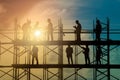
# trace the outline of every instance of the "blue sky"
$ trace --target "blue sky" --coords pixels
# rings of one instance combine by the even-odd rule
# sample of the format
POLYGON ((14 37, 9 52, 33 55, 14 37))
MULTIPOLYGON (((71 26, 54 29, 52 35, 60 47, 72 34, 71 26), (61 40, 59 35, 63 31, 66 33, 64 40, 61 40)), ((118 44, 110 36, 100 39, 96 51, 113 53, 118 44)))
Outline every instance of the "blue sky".
MULTIPOLYGON (((78 18, 82 21, 84 20, 87 25, 87 22, 89 26, 89 24, 91 25, 92 24, 92 20, 95 20, 96 16, 97 17, 103 21, 104 22, 106 17, 109 17, 111 22, 110 23, 112 26, 111 27, 113 26, 117 28, 119 27, 117 26, 120 26, 119 22, 120 24, 119 18, 120 20, 120 1, 118 0, 113 0, 115 1, 111 0, 74 0, 77 2, 74 4, 77 4, 73 7, 75 8, 74 10, 76 13, 74 15, 75 20, 77 18, 78 18), (83 3, 82 7, 80 4, 82 4, 83 3), (91 22, 91 24, 89 23, 91 22)), ((85 26, 87 26, 86 24, 85 26)))

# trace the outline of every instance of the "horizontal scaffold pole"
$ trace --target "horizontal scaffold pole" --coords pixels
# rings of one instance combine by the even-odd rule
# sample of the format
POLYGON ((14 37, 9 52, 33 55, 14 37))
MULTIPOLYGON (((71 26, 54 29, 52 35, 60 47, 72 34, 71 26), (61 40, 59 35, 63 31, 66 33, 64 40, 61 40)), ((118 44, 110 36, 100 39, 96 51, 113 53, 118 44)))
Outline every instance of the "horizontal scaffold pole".
POLYGON ((98 65, 93 64, 89 65, 81 64, 71 64, 73 65, 67 64, 40 64, 36 65, 24 64, 13 64, 12 66, 15 68, 102 68, 100 69, 112 68, 116 69, 120 68, 120 65, 116 64, 117 65, 112 64, 114 65, 108 65, 104 64, 98 65))
POLYGON ((26 45, 35 45, 33 44, 40 45, 50 45, 48 46, 53 45, 120 45, 120 40, 116 40, 112 41, 111 40, 109 41, 99 41, 101 42, 95 41, 40 41, 36 42, 30 41, 16 41, 12 43, 19 46, 26 45))

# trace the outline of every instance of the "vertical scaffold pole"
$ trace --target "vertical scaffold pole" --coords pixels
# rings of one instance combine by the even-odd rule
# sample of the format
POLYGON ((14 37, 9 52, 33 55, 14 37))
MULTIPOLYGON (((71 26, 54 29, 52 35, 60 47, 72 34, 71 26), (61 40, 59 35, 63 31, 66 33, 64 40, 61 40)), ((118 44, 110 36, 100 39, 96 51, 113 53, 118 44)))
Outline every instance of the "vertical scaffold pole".
MULTIPOLYGON (((75 45, 75 64, 78 64, 78 45, 75 45)), ((78 72, 78 68, 75 68, 75 80, 78 80, 78 74, 77 76, 78 72)))
MULTIPOLYGON (((14 51, 13 60, 13 64, 17 64, 17 48, 15 44, 14 45, 14 51)), ((17 40, 17 19, 15 19, 14 26, 14 35, 13 33, 14 37, 14 38, 12 39, 17 40)), ((13 68, 13 76, 14 76, 13 80, 17 80, 18 77, 16 76, 18 75, 17 72, 17 68, 13 68)))
MULTIPOLYGON (((46 55, 46 49, 44 45, 43 48, 43 63, 45 66, 46 62, 46 58, 47 60, 46 55)), ((47 69, 45 68, 43 68, 43 80, 47 80, 47 76, 46 78, 47 74, 46 76, 47 72, 47 69)))
MULTIPOLYGON (((93 47, 93 60, 94 60, 93 64, 96 64, 96 54, 95 56, 96 51, 96 47, 94 45, 93 47)), ((97 80, 97 68, 96 68, 94 69, 93 70, 93 80, 97 80)), ((93 40, 95 40, 95 36, 94 33, 95 35, 94 31, 95 27, 95 23, 93 19, 93 40)))
MULTIPOLYGON (((110 50, 109 37, 109 18, 107 18, 107 43, 108 41, 107 50, 107 55, 108 65, 110 65, 110 50)), ((108 80, 110 80, 110 68, 108 66, 108 80)))
MULTIPOLYGON (((27 53, 27 64, 31 65, 30 64, 30 56, 31 50, 31 46, 32 45, 28 46, 29 51, 27 53)), ((31 69, 29 68, 27 68, 27 80, 32 80, 30 78, 31 76, 30 75, 31 69)))
MULTIPOLYGON (((58 54, 59 52, 58 60, 58 64, 62 65, 63 63, 63 47, 62 43, 63 39, 63 25, 61 19, 59 19, 58 22, 58 40, 60 43, 58 45, 58 54)), ((58 80, 63 80, 63 68, 59 68, 58 71, 59 75, 58 76, 58 80)))

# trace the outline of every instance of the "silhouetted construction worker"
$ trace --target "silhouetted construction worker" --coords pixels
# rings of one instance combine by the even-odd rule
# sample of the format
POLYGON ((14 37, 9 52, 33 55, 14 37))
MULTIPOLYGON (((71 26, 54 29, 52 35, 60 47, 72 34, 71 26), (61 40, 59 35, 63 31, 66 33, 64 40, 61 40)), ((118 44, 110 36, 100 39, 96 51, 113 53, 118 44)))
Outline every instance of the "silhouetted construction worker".
POLYGON ((40 29, 39 26, 39 22, 36 22, 35 26, 33 28, 35 31, 40 29))
POLYGON ((27 22, 23 24, 22 28, 23 32, 23 40, 29 40, 30 38, 31 25, 31 21, 29 19, 27 22))
POLYGON ((67 48, 66 47, 66 51, 68 62, 69 65, 70 63, 70 58, 71 60, 71 64, 73 64, 72 53, 73 53, 73 49, 69 44, 67 48))
POLYGON ((33 55, 32 53, 32 64, 34 64, 34 60, 35 58, 38 65, 38 46, 37 48, 34 44, 32 50, 33 55))
POLYGON ((15 27, 15 32, 17 35, 16 34, 16 39, 19 39, 18 34, 19 36, 19 30, 21 29, 21 25, 18 23, 18 19, 15 19, 15 25, 14 23, 15 27))
POLYGON ((37 21, 34 26, 32 32, 33 30, 33 39, 34 41, 39 39, 40 35, 39 37, 40 31, 39 22, 37 21))
POLYGON ((90 64, 89 52, 89 48, 87 44, 86 47, 83 47, 79 46, 83 49, 83 53, 85 57, 85 64, 90 64))
POLYGON ((77 41, 81 41, 81 36, 80 33, 81 35, 81 30, 82 28, 80 23, 77 19, 76 21, 76 26, 72 26, 75 28, 75 32, 77 41))
POLYGON ((101 49, 100 45, 95 46, 97 47, 96 50, 96 60, 97 64, 101 64, 101 60, 100 60, 102 52, 101 49))
POLYGON ((96 34, 96 40, 99 41, 100 41, 100 35, 102 31, 102 27, 100 21, 101 20, 96 20, 96 29, 94 30, 96 34))
POLYGON ((52 42, 53 40, 53 25, 51 21, 51 19, 46 20, 48 21, 47 32, 48 41, 49 41, 49 37, 51 37, 52 42))
POLYGON ((21 27, 19 23, 18 24, 18 19, 15 19, 15 30, 17 30, 18 31, 21 27))

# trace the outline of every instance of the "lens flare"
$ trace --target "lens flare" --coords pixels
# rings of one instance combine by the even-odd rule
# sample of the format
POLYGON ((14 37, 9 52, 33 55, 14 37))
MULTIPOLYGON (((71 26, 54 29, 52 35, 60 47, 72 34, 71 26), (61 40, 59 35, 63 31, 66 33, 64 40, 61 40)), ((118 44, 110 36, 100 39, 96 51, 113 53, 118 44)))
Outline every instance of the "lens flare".
POLYGON ((40 37, 41 35, 41 31, 37 30, 34 32, 34 34, 36 37, 40 37))

